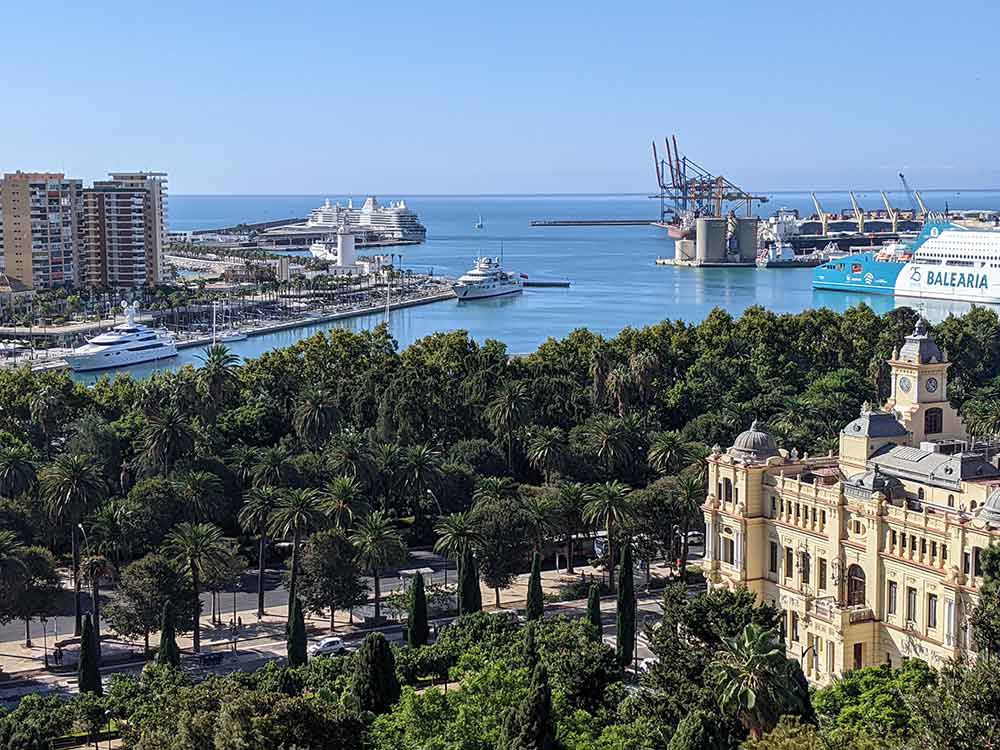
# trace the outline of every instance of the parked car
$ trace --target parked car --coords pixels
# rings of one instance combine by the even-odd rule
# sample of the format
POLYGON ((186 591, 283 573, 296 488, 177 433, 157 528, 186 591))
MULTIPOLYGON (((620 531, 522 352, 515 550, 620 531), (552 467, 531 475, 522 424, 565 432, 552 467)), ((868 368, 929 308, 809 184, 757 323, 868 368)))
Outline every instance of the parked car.
POLYGON ((326 637, 311 647, 310 652, 311 656, 337 656, 347 653, 347 649, 341 638, 337 637, 326 637))

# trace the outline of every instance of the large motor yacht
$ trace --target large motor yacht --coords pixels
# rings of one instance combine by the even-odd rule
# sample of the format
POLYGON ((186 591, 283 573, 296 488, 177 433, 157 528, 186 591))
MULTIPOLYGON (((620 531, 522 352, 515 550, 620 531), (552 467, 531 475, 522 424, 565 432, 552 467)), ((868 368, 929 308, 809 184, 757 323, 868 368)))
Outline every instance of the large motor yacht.
POLYGON ((164 328, 155 329, 135 321, 136 303, 129 305, 123 302, 127 322, 89 340, 87 344, 76 348, 64 358, 74 372, 82 372, 113 368, 153 361, 177 356, 177 350, 172 335, 164 328))
POLYGON ((505 272, 498 258, 481 257, 476 260, 474 268, 462 275, 452 287, 459 300, 479 299, 523 292, 523 278, 517 274, 505 272))

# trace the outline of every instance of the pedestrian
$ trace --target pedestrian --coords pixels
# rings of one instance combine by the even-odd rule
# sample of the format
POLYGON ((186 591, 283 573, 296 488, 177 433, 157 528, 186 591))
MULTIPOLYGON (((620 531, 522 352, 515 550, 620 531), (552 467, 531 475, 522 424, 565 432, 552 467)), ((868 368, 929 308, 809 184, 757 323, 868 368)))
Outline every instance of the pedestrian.
POLYGON ((237 622, 237 631, 242 631, 243 627, 243 622, 241 617, 238 617, 237 622))

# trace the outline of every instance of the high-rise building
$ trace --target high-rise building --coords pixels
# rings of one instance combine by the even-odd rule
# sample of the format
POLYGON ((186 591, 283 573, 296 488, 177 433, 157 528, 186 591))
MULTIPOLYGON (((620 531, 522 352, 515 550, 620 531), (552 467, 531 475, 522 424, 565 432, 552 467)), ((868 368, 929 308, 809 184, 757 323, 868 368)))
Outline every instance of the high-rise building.
POLYGON ((18 172, 4 175, 0 183, 0 204, 3 221, 3 264, 6 275, 28 288, 43 289, 61 286, 72 286, 79 282, 79 234, 82 211, 82 184, 80 180, 66 179, 62 173, 33 173, 18 172))
POLYGON ((893 390, 883 409, 863 405, 860 416, 840 430, 838 456, 811 457, 780 448, 762 425, 755 423, 725 451, 716 446, 707 461, 709 495, 704 505, 706 574, 711 587, 746 587, 781 612, 780 624, 789 657, 799 660, 809 681, 824 684, 855 668, 919 657, 935 667, 975 650, 969 617, 983 585, 982 550, 1000 541, 1000 470, 997 465, 997 444, 971 438, 948 397, 948 360, 921 322, 889 362, 893 390))
POLYGON ((80 283, 94 287, 138 287, 149 281, 147 250, 147 207, 150 199, 146 190, 120 187, 114 182, 95 182, 94 187, 83 191, 83 220, 80 283))
POLYGON ((109 181, 95 183, 95 189, 104 186, 114 186, 125 190, 143 191, 146 197, 143 216, 145 236, 145 266, 146 282, 151 285, 158 283, 162 275, 162 256, 167 244, 167 174, 163 172, 111 172, 109 181))

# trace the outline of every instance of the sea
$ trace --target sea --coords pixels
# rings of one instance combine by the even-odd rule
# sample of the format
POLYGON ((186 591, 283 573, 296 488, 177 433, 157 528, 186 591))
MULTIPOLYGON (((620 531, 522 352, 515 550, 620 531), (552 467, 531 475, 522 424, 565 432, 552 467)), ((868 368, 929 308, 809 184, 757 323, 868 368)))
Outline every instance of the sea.
MULTIPOLYGON (((812 290, 812 269, 696 268, 656 266, 656 257, 673 255, 673 243, 662 229, 650 226, 531 227, 532 219, 656 219, 660 202, 644 194, 586 195, 377 196, 381 202, 404 198, 428 229, 426 243, 391 249, 400 255, 403 268, 456 277, 470 268, 478 255, 502 256, 505 268, 538 279, 566 279, 570 288, 527 288, 521 295, 466 302, 452 300, 390 312, 389 329, 401 348, 433 332, 463 330, 480 342, 496 338, 512 353, 529 353, 550 337, 560 338, 583 326, 610 338, 626 327, 640 327, 669 319, 698 322, 717 306, 738 317, 746 308, 757 304, 780 314, 824 307, 839 311, 864 302, 880 313, 905 305, 916 308, 932 321, 969 310, 970 304, 898 299, 893 297, 812 290), (474 228, 481 216, 483 228, 474 228)), ((349 196, 331 195, 170 195, 168 220, 171 231, 206 229, 304 216, 328 198, 345 204, 349 196)), ((228 345, 239 356, 247 359, 333 327, 357 330, 371 328, 386 320, 383 313, 258 336, 228 345)), ((930 190, 921 193, 930 210, 1000 209, 1000 191, 930 190)), ((774 192, 756 213, 764 218, 780 208, 795 208, 805 217, 815 210, 807 192, 774 192)), ((186 349, 169 362, 121 368, 140 378, 156 370, 199 364, 200 349, 186 349)), ((833 191, 816 194, 826 212, 841 212, 851 205, 847 192, 833 191)), ((877 190, 854 192, 863 208, 882 208, 881 196, 877 190)), ((888 193, 894 206, 910 207, 906 193, 888 193)), ((95 374, 76 375, 81 382, 94 382, 95 374)))

